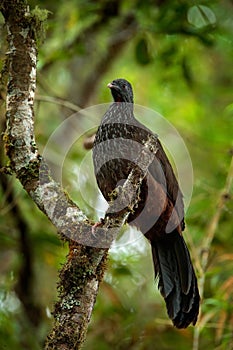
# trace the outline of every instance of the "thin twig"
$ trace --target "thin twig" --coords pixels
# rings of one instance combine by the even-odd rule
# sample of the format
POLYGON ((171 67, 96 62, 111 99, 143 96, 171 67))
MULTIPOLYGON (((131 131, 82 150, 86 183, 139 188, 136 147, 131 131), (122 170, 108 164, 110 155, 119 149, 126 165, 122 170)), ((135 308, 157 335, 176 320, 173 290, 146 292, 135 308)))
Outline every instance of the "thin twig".
MULTIPOLYGON (((215 213, 209 223, 206 229, 206 233, 202 246, 202 254, 201 261, 202 273, 199 279, 199 291, 201 299, 203 299, 204 291, 206 276, 206 272, 208 264, 211 247, 212 242, 214 238, 219 222, 220 218, 226 202, 229 200, 232 181, 233 179, 233 155, 231 161, 225 183, 224 187, 221 191, 217 203, 217 208, 215 213)), ((200 335, 203 325, 197 325, 194 332, 193 345, 193 350, 199 350, 199 343, 200 335)), ((201 316, 201 311, 199 316, 201 316)))
POLYGON ((82 108, 75 104, 69 101, 61 99, 62 98, 51 97, 53 96, 47 96, 36 94, 35 100, 45 102, 56 104, 67 108, 75 112, 79 112, 82 108))

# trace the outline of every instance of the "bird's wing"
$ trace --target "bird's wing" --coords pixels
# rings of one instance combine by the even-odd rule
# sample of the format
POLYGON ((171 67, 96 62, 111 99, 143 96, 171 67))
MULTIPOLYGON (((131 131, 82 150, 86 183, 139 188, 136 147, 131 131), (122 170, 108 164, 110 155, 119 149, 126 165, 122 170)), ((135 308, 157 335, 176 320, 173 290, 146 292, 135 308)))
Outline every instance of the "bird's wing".
POLYGON ((157 182, 162 185, 163 189, 172 203, 175 208, 180 219, 182 230, 185 226, 184 221, 184 209, 183 196, 178 184, 177 180, 169 160, 165 152, 157 135, 147 128, 136 119, 137 123, 136 128, 135 127, 132 129, 134 134, 130 136, 135 140, 140 140, 144 139, 144 141, 151 135, 157 137, 157 147, 156 158, 152 163, 149 168, 149 172, 156 181, 157 182))
POLYGON ((169 160, 158 138, 157 146, 158 148, 156 155, 156 158, 149 168, 149 171, 155 180, 160 183, 163 187, 169 198, 175 207, 181 222, 182 222, 182 229, 184 229, 184 209, 183 196, 178 184, 177 180, 169 160))

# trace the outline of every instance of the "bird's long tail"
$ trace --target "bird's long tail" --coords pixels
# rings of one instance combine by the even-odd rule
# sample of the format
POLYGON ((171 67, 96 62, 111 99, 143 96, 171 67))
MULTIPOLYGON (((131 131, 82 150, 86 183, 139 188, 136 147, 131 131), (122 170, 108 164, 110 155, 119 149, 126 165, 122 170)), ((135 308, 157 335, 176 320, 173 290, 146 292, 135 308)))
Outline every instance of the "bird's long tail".
POLYGON ((177 232, 175 231, 167 235, 166 239, 160 240, 152 243, 152 253, 156 277, 157 275, 159 279, 159 289, 165 300, 168 314, 175 327, 180 328, 186 328, 191 322, 194 326, 198 317, 200 298, 195 273, 191 262, 190 255, 185 242, 182 236, 177 232))

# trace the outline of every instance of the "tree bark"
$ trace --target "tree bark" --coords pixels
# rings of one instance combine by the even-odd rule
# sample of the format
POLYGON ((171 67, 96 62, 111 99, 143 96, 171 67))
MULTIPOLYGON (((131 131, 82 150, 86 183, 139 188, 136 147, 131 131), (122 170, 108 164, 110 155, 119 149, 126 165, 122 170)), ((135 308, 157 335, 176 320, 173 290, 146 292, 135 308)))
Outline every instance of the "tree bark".
POLYGON ((114 201, 110 206, 103 221, 93 234, 93 224, 53 179, 47 165, 38 152, 34 134, 34 97, 36 86, 36 71, 38 31, 42 29, 44 13, 39 10, 29 12, 26 0, 3 0, 0 8, 6 22, 8 46, 7 61, 8 73, 6 115, 6 130, 4 136, 6 153, 10 160, 10 167, 32 199, 56 227, 62 239, 69 243, 69 252, 66 262, 60 272, 60 280, 58 284, 59 298, 55 306, 54 315, 55 320, 53 329, 47 339, 45 347, 47 350, 54 349, 60 349, 64 350, 80 348, 85 339, 88 325, 93 309, 101 280, 105 271, 108 250, 119 229, 125 222, 130 212, 138 201, 140 190, 140 185, 156 153, 156 139, 149 139, 139 156, 138 161, 144 171, 143 176, 135 171, 132 171, 117 197, 129 205, 117 216, 112 216, 114 201), (85 241, 85 245, 79 243, 85 241))

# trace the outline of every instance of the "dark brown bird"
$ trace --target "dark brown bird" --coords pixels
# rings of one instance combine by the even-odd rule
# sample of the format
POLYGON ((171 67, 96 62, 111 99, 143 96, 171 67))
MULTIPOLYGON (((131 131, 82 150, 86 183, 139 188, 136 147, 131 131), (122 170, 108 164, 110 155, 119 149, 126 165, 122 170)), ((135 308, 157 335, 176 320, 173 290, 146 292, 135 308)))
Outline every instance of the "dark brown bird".
POLYGON ((133 108, 133 91, 130 83, 124 79, 117 79, 107 85, 111 90, 114 102, 103 117, 95 138, 93 152, 93 158, 95 173, 98 185, 105 199, 109 202, 111 192, 119 185, 124 183, 133 167, 140 168, 140 164, 136 164, 143 145, 151 135, 157 138, 157 150, 155 158, 148 169, 148 173, 142 183, 140 191, 140 201, 134 211, 129 217, 128 224, 137 226, 151 243, 155 275, 159 281, 159 289, 165 300, 168 314, 174 325, 178 328, 185 328, 191 323, 195 325, 199 311, 200 298, 195 274, 188 249, 182 235, 185 226, 184 221, 184 208, 182 194, 170 163, 157 136, 144 126, 134 117, 133 108))

